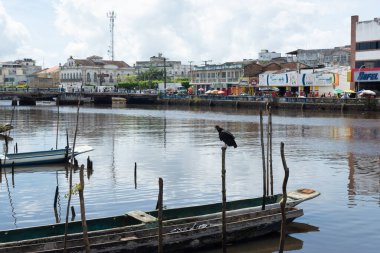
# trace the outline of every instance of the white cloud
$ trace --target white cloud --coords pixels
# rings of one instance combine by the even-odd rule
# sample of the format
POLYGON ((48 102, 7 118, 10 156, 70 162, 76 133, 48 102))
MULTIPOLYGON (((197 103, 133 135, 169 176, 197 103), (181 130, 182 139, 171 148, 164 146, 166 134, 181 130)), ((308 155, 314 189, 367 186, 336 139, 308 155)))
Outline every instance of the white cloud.
MULTIPOLYGON (((284 54, 299 48, 329 48, 350 44, 350 15, 368 15, 359 19, 373 19, 375 10, 368 10, 368 5, 375 4, 376 0, 367 0, 347 2, 340 0, 275 0, 271 1, 263 0, 141 0, 57 0, 53 1, 41 0, 33 0, 34 5, 53 4, 48 10, 55 13, 46 17, 34 16, 35 19, 46 18, 46 29, 49 33, 44 35, 50 44, 42 46, 36 38, 37 34, 41 31, 39 27, 32 27, 28 32, 21 16, 34 14, 32 12, 8 15, 4 7, 15 8, 16 4, 12 5, 2 4, 0 0, 0 28, 8 27, 9 33, 0 37, 6 43, 1 43, 1 57, 13 55, 17 52, 25 52, 28 48, 35 58, 43 58, 52 65, 63 62, 70 56, 84 58, 93 55, 109 58, 107 54, 110 44, 109 19, 106 12, 114 10, 116 14, 114 43, 116 59, 125 61, 131 65, 139 60, 146 60, 160 52, 172 60, 180 60, 186 63, 191 60, 198 64, 205 60, 213 59, 213 63, 242 60, 244 58, 256 58, 260 49, 266 49, 284 54)), ((13 2, 21 4, 23 0, 13 0, 13 2)))
POLYGON ((0 56, 1 58, 15 55, 20 47, 23 47, 28 41, 30 37, 27 29, 22 23, 18 22, 8 15, 4 7, 0 1, 0 30, 2 31, 0 34, 0 56))

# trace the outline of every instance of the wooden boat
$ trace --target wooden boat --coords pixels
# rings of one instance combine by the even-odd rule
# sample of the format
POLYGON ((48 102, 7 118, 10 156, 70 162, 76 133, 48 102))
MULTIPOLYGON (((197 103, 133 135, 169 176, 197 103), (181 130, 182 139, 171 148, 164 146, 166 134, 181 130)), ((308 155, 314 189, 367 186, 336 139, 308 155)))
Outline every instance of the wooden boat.
MULTIPOLYGON (((8 166, 32 165, 52 163, 58 163, 66 161, 67 159, 71 157, 71 148, 67 149, 69 150, 63 149, 54 149, 42 151, 27 152, 8 154, 4 155, 0 155, 1 166, 7 167, 8 166)), ((93 148, 89 146, 83 146, 75 148, 74 152, 74 156, 76 156, 83 153, 88 152, 93 150, 93 148)))
POLYGON ((4 133, 14 128, 13 127, 13 126, 9 124, 0 124, 0 133, 4 133))
MULTIPOLYGON (((158 232, 157 211, 144 212, 140 211, 132 211, 124 215, 112 217, 93 219, 87 221, 89 239, 91 247, 91 252, 151 252, 156 250, 158 241, 157 236, 158 232)), ((163 234, 164 252, 181 252, 185 250, 191 250, 218 245, 221 240, 222 227, 221 214, 221 203, 211 204, 163 210, 163 234)), ((266 210, 261 211, 262 198, 246 199, 227 202, 226 222, 227 226, 227 242, 233 242, 261 236, 280 229, 281 223, 281 212, 279 206, 282 194, 266 197, 266 210)), ((51 225, 0 231, 0 253, 7 252, 62 252, 63 246, 65 223, 51 225)), ((316 191, 301 189, 288 194, 286 215, 288 223, 303 215, 303 210, 293 207, 302 202, 314 198, 320 194, 316 191)), ((69 222, 68 229, 67 248, 69 252, 85 252, 82 236, 82 225, 80 221, 69 222)))

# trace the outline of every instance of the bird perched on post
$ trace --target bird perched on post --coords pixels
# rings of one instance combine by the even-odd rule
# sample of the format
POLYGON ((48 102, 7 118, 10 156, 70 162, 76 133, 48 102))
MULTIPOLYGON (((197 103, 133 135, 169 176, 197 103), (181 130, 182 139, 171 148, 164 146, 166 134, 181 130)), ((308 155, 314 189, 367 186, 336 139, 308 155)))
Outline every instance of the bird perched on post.
POLYGON ((217 125, 215 127, 219 134, 219 139, 225 143, 225 147, 229 146, 233 146, 235 149, 237 146, 237 145, 235 141, 235 136, 234 138, 233 134, 228 131, 225 130, 217 125))

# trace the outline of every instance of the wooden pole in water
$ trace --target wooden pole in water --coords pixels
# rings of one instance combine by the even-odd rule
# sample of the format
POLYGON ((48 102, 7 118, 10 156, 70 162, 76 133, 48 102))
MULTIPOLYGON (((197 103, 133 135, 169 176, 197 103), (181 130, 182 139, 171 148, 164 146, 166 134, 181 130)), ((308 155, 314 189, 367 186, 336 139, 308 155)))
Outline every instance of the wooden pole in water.
POLYGON ((261 144, 262 154, 263 172, 263 191, 262 206, 262 210, 265 210, 266 194, 266 175, 265 160, 265 156, 263 134, 263 114, 261 109, 260 111, 260 128, 261 144))
MULTIPOLYGON (((270 176, 269 178, 269 141, 270 137, 269 128, 269 122, 268 123, 266 128, 267 132, 267 137, 266 144, 267 142, 266 149, 266 196, 270 195, 269 194, 269 184, 270 186, 269 180, 270 176)), ((268 115, 268 120, 269 120, 269 116, 268 115)))
POLYGON ((76 215, 74 207, 75 206, 71 206, 71 209, 72 217, 71 221, 74 221, 76 215))
POLYGON ((14 162, 12 162, 12 183, 13 189, 15 185, 14 180, 14 162))
POLYGON ((134 174, 134 179, 135 189, 137 189, 137 164, 135 161, 134 174))
POLYGON ((163 219, 163 182, 162 178, 159 178, 159 186, 158 205, 158 253, 163 253, 163 223, 162 225, 163 219))
POLYGON ((284 153, 284 144, 285 143, 281 142, 281 156, 284 169, 285 173, 285 175, 282 187, 283 195, 280 205, 281 205, 282 220, 281 227, 281 232, 280 241, 279 252, 282 253, 284 249, 285 240, 286 232, 286 210, 285 210, 287 198, 287 190, 286 190, 288 178, 289 178, 289 169, 287 166, 284 153))
POLYGON ((90 245, 88 237, 88 230, 86 220, 85 208, 84 195, 84 186, 85 188, 84 180, 84 165, 81 165, 80 168, 80 181, 79 196, 80 202, 81 216, 83 232, 83 238, 85 246, 86 252, 87 253, 91 252, 90 251, 90 245))
POLYGON ((57 122, 56 137, 56 150, 58 147, 58 138, 59 124, 60 118, 59 103, 59 96, 57 96, 57 98, 56 102, 58 110, 57 114, 58 114, 57 118, 57 122))
POLYGON ((226 253, 227 251, 226 246, 227 248, 227 244, 226 221, 226 178, 225 161, 226 147, 222 147, 221 150, 222 148, 222 247, 223 253, 226 253))
POLYGON ((54 207, 56 210, 57 206, 57 202, 58 200, 59 188, 57 184, 56 188, 54 202, 54 207))
MULTIPOLYGON (((69 177, 69 192, 67 208, 66 215, 65 227, 64 242, 64 252, 66 253, 67 251, 67 240, 68 226, 68 222, 69 210, 71 201, 72 191, 72 179, 73 169, 74 157, 74 153, 78 128, 79 116, 79 111, 81 99, 81 97, 79 97, 77 110, 76 121, 76 126, 74 136, 73 146, 71 152, 71 159, 69 177)), ((67 141, 66 154, 68 154, 68 133, 67 136, 67 141)), ((75 216, 75 211, 74 214, 73 219, 75 216)), ((73 208, 72 206, 72 210, 73 212, 73 208)), ((66 131, 67 133, 67 128, 66 131)))
POLYGON ((269 107, 269 127, 269 131, 270 135, 269 142, 269 162, 270 178, 271 188, 271 196, 273 196, 273 171, 272 160, 273 162, 272 155, 272 149, 273 151, 272 142, 273 135, 272 126, 272 118, 271 107, 269 107))

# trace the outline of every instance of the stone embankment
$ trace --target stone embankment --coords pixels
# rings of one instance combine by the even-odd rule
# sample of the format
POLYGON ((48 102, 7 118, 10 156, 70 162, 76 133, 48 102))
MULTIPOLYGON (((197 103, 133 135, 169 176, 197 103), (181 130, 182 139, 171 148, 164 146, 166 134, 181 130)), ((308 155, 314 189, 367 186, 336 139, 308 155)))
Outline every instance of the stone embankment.
POLYGON ((157 100, 157 103, 163 105, 190 106, 226 107, 240 108, 261 109, 267 108, 269 106, 276 109, 293 110, 304 110, 327 111, 380 111, 380 103, 379 99, 349 99, 327 98, 263 98, 252 100, 245 99, 243 100, 229 100, 225 99, 221 100, 193 97, 191 98, 161 98, 157 100))

